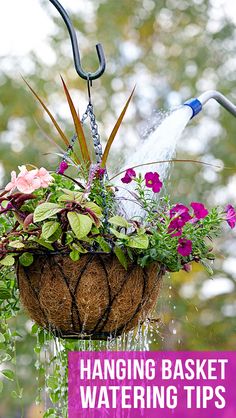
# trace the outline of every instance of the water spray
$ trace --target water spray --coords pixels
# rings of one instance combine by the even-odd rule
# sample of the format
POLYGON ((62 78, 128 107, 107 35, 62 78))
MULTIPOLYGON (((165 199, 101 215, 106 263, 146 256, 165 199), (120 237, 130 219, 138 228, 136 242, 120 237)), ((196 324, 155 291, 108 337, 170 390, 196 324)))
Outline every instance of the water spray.
POLYGON ((208 90, 199 96, 198 98, 194 98, 190 99, 184 103, 185 106, 189 106, 192 110, 192 116, 191 118, 195 117, 202 109, 205 104, 211 99, 215 100, 228 111, 234 116, 236 117, 236 105, 235 105, 227 98, 221 93, 217 91, 213 90, 208 90))

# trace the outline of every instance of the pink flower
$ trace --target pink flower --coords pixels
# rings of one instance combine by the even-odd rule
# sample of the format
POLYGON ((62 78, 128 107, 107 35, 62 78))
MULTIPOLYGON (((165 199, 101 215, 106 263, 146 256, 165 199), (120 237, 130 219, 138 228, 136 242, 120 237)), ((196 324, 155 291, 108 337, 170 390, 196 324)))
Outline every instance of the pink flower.
POLYGON ((45 168, 35 169, 28 171, 25 165, 19 167, 20 172, 17 177, 14 170, 11 174, 11 182, 6 186, 5 190, 12 192, 16 187, 19 192, 26 194, 30 194, 41 187, 47 188, 53 180, 53 178, 45 168))
POLYGON ((68 168, 69 167, 66 161, 61 161, 59 165, 59 167, 57 171, 58 174, 64 174, 64 173, 68 168))
POLYGON ((207 216, 209 212, 208 211, 202 203, 194 202, 192 202, 191 205, 194 211, 195 218, 199 219, 203 219, 207 216))
POLYGON ((231 205, 227 205, 226 208, 226 218, 225 218, 230 227, 231 228, 233 229, 235 227, 236 223, 236 212, 233 206, 231 205))
POLYGON ((154 193, 159 193, 161 189, 163 184, 160 180, 159 175, 157 172, 149 172, 145 174, 146 187, 151 188, 154 193))
POLYGON ((17 180, 16 182, 17 178, 16 173, 17 172, 13 171, 11 173, 11 181, 6 185, 5 190, 10 192, 11 194, 13 191, 17 186, 17 180))
POLYGON ((45 188, 46 188, 53 182, 53 178, 49 173, 44 167, 42 167, 37 171, 36 175, 36 179, 37 177, 40 181, 40 187, 45 188))
POLYGON ((136 177, 136 172, 134 170, 130 168, 131 169, 127 169, 124 177, 122 178, 121 179, 122 182, 126 184, 131 183, 134 178, 136 177))
POLYGON ((22 193, 26 194, 30 194, 37 189, 39 189, 41 185, 41 184, 40 180, 36 177, 37 170, 30 170, 32 171, 23 172, 18 175, 17 182, 17 189, 22 193))
POLYGON ((180 238, 178 241, 178 245, 177 249, 178 253, 184 257, 189 256, 191 254, 192 250, 192 241, 185 238, 180 238))

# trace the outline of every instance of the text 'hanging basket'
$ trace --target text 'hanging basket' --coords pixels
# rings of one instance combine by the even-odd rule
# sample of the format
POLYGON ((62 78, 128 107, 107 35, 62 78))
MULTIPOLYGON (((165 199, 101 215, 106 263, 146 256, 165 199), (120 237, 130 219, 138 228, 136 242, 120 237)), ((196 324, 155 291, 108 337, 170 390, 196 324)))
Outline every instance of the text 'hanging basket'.
POLYGON ((21 301, 31 317, 36 323, 63 338, 86 338, 99 339, 118 336, 143 322, 155 305, 158 296, 164 271, 156 262, 144 269, 136 264, 131 264, 126 271, 113 254, 90 253, 81 256, 79 261, 74 262, 68 256, 58 255, 48 255, 37 256, 31 266, 25 267, 19 264, 17 268, 17 272, 21 301))

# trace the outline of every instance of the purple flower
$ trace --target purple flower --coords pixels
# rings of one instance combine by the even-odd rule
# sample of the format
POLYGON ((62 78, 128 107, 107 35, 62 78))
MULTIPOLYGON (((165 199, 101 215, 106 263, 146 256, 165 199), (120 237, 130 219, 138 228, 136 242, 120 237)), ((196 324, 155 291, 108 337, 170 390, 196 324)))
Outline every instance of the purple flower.
POLYGON ((192 250, 192 241, 185 238, 180 238, 178 241, 178 245, 177 249, 178 253, 184 257, 189 256, 191 254, 192 250))
POLYGON ((236 224, 236 212, 233 206, 231 205, 227 205, 226 208, 226 218, 225 218, 231 229, 232 227, 232 230, 235 226, 236 224))
POLYGON ((57 171, 58 174, 64 174, 64 173, 68 168, 69 167, 67 162, 63 160, 63 162, 62 160, 57 171))
POLYGON ((202 203, 196 202, 192 202, 191 205, 192 209, 193 207, 195 218, 199 219, 203 219, 207 216, 209 212, 208 211, 202 203))
POLYGON ((125 175, 121 180, 123 183, 128 184, 132 182, 132 181, 136 176, 136 172, 131 168, 129 169, 127 169, 125 175))
POLYGON ((173 220, 169 225, 168 229, 168 233, 170 233, 172 237, 181 236, 182 234, 182 228, 179 224, 178 220, 173 220))
POLYGON ((149 172, 145 174, 146 187, 151 188, 154 193, 159 193, 161 189, 163 184, 160 180, 159 175, 157 172, 149 172))
POLYGON ((189 213, 189 208, 179 203, 174 206, 174 207, 170 209, 170 218, 172 219, 170 223, 168 228, 168 232, 173 236, 180 236, 182 233, 182 229, 185 225, 191 218, 190 214, 189 213))
POLYGON ((106 168, 99 167, 97 172, 97 176, 100 178, 101 178, 105 175, 106 171, 106 168))
POLYGON ((189 208, 184 205, 180 203, 179 203, 174 206, 174 207, 170 209, 170 217, 172 218, 176 216, 180 216, 184 214, 189 212, 189 208))

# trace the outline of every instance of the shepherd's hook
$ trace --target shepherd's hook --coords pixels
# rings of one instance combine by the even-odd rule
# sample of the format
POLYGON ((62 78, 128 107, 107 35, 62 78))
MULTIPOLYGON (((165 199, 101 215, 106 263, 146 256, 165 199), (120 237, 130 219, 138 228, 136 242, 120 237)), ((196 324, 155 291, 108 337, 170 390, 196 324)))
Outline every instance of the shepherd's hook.
POLYGON ((102 45, 97 43, 96 48, 100 66, 96 72, 85 72, 82 67, 81 64, 79 49, 76 35, 75 30, 68 15, 66 11, 59 2, 58 0, 49 0, 55 7, 58 11, 62 17, 67 27, 70 36, 72 47, 75 67, 76 71, 80 77, 86 80, 94 80, 100 77, 104 73, 106 65, 105 57, 102 45))

